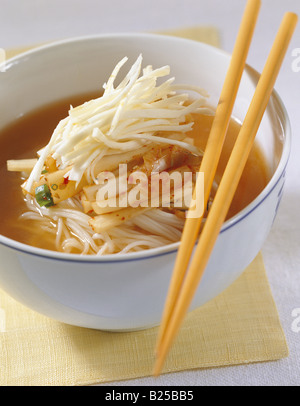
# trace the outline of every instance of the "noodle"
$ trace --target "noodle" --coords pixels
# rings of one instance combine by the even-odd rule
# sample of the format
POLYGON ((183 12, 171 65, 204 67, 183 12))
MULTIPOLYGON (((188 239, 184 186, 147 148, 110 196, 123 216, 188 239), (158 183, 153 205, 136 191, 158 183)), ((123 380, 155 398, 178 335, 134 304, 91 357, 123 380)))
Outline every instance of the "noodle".
POLYGON ((76 198, 71 198, 66 202, 60 203, 53 209, 41 208, 31 196, 27 194, 25 201, 29 210, 21 215, 22 219, 33 220, 39 223, 41 228, 50 233, 55 233, 56 237, 55 241, 57 250, 63 252, 78 252, 84 255, 88 254, 99 255, 118 253, 133 252, 143 249, 148 249, 170 244, 179 240, 183 229, 184 221, 171 213, 167 213, 160 209, 153 209, 146 213, 139 215, 133 220, 119 227, 112 228, 109 232, 99 233, 93 233, 88 223, 89 216, 83 214, 76 198))
MULTIPOLYGON (((116 66, 104 87, 104 92, 102 96, 69 110, 69 115, 58 123, 47 145, 38 152, 38 159, 22 186, 27 210, 20 217, 24 220, 31 220, 48 233, 55 235, 55 246, 58 251, 86 255, 120 254, 158 247, 179 241, 185 221, 184 215, 187 205, 182 200, 178 211, 176 207, 179 197, 185 196, 183 183, 179 188, 173 183, 165 190, 165 178, 160 179, 162 191, 158 193, 158 205, 147 206, 151 200, 148 192, 154 193, 150 182, 153 174, 167 174, 171 178, 176 170, 181 177, 187 172, 192 172, 189 188, 195 184, 195 178, 203 153, 187 135, 194 128, 191 114, 210 111, 206 105, 206 93, 198 87, 174 85, 174 78, 170 78, 157 85, 157 80, 169 74, 170 68, 166 66, 154 70, 150 65, 141 70, 142 58, 140 54, 123 80, 115 87, 115 78, 128 58, 123 58, 116 66), (120 171, 120 164, 126 165, 127 190, 125 196, 120 171), (196 100, 191 100, 188 91, 194 91, 198 96, 196 100), (126 196, 126 206, 120 199, 126 196), (107 178, 109 170, 111 177, 107 178)), ((15 168, 23 168, 19 161, 15 168)))

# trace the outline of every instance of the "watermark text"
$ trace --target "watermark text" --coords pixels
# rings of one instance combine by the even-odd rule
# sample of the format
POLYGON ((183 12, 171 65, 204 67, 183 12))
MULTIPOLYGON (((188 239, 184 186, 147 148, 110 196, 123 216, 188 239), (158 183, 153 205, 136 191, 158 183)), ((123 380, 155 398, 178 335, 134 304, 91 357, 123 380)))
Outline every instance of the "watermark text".
POLYGON ((132 207, 150 207, 154 208, 161 207, 165 208, 170 207, 188 211, 190 218, 198 218, 204 215, 204 174, 190 171, 188 167, 182 167, 176 170, 168 171, 146 173, 145 171, 139 170, 128 172, 127 164, 120 164, 118 173, 106 171, 99 174, 97 178, 98 185, 95 197, 95 210, 98 214, 113 211, 119 208, 132 207))
POLYGON ((292 71, 296 73, 300 72, 300 48, 296 48, 292 50, 292 57, 294 58, 292 64, 292 71))
POLYGON ((0 69, 0 73, 3 72, 5 72, 6 68, 5 70, 6 53, 4 49, 2 48, 0 48, 0 69), (3 66, 1 66, 2 65, 3 63, 3 66))
POLYGON ((292 314, 291 314, 294 320, 293 321, 291 325, 291 328, 293 332, 298 333, 300 332, 300 308, 295 308, 294 310, 293 308, 292 314))
POLYGON ((0 307, 0 333, 6 332, 6 314, 4 309, 0 307))

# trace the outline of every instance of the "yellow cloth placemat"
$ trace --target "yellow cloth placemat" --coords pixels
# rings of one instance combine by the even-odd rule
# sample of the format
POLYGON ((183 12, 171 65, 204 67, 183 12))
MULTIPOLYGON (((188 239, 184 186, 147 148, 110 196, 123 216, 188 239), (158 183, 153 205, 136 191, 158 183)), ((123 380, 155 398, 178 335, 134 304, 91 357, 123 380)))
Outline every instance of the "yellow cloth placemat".
MULTIPOLYGON (((83 385, 150 376, 154 365, 154 351, 158 328, 153 328, 138 332, 124 333, 111 333, 76 327, 57 322, 27 309, 0 290, 0 312, 2 331, 0 335, 0 385, 28 386, 33 385, 42 386, 61 385, 83 385)), ((198 309, 188 314, 163 369, 163 373, 199 368, 214 367, 280 359, 288 355, 287 346, 267 279, 261 253, 239 279, 215 299, 198 309)))
MULTIPOLYGON (((154 350, 158 329, 154 328, 132 333, 111 333, 70 326, 50 319, 26 308, 0 290, 0 386, 8 386, 85 385, 150 376, 154 363, 154 350)), ((216 298, 200 308, 188 314, 165 363, 163 373, 199 368, 214 367, 264 361, 278 360, 288 355, 288 348, 265 272, 262 255, 260 253, 238 280, 216 298)), ((212 28, 196 28, 164 33, 202 40, 217 46, 219 42, 218 32, 212 28)), ((23 50, 18 49, 7 53, 8 58, 23 50)))
MULTIPOLYGON (((220 47, 220 37, 219 32, 216 28, 209 26, 193 26, 195 27, 190 27, 172 30, 168 30, 156 32, 158 34, 174 36, 178 36, 183 38, 196 40, 215 46, 220 47)), ((32 46, 25 47, 19 48, 14 48, 5 50, 6 56, 7 59, 12 57, 22 52, 28 51, 28 50, 32 49, 32 46)))

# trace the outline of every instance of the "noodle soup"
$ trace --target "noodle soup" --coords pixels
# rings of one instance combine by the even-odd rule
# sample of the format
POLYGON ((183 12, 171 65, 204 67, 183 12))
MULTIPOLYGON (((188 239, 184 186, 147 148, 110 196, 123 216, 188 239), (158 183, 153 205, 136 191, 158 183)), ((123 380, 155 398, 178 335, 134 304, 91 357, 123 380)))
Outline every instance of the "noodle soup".
MULTIPOLYGON (((142 49, 146 62, 158 67, 169 63, 177 83, 205 86, 210 95, 209 104, 216 106, 230 60, 229 54, 199 42, 170 37, 136 33, 92 36, 88 38, 73 39, 46 46, 22 55, 9 62, 7 71, 1 76, 0 87, 1 120, 0 141, 1 169, 1 218, 0 253, 3 264, 0 268, 0 286, 16 300, 36 311, 61 322, 84 327, 116 331, 133 330, 151 327, 159 324, 178 249, 178 242, 148 250, 146 245, 133 247, 123 255, 108 253, 111 245, 107 244, 102 256, 60 252, 56 250, 57 235, 51 231, 57 221, 53 218, 47 223, 48 231, 43 230, 41 222, 18 218, 28 210, 21 187, 25 179, 20 172, 7 172, 6 161, 27 158, 36 158, 36 152, 48 142, 60 119, 66 117, 71 102, 74 106, 90 99, 91 95, 77 99, 71 95, 83 95, 100 87, 121 55, 127 55, 133 62, 142 49), (41 249, 28 244, 34 244, 48 249, 41 249), (9 234, 13 239, 4 236, 9 234), (17 241, 22 239, 26 244, 17 241), (192 64, 185 63, 192 60, 192 64)), ((235 280, 258 254, 272 226, 282 193, 285 171, 290 149, 291 135, 289 121, 283 104, 278 95, 274 92, 257 136, 257 143, 264 153, 265 160, 255 145, 251 168, 257 173, 246 177, 245 192, 253 191, 253 197, 262 188, 258 185, 270 179, 264 189, 253 202, 223 225, 201 282, 198 288, 190 310, 200 306, 217 296, 235 280)), ((242 122, 245 103, 249 103, 259 79, 259 73, 247 66, 240 86, 238 99, 233 112, 233 117, 242 122)), ((199 123, 204 143, 212 118, 203 114, 199 123)), ((143 234, 143 243, 157 243, 158 237, 149 239, 149 231, 143 234)), ((166 231, 160 220, 160 230, 170 239, 170 227, 166 231)), ((175 213, 163 213, 169 220, 175 213)), ((148 220, 143 225, 149 227, 153 222, 148 220)), ((240 207, 247 203, 239 200, 240 207)))
MULTIPOLYGON (((0 182, 1 190, 5 192, 6 198, 0 200, 1 212, 6 214, 1 218, 0 227, 1 234, 18 241, 41 248, 64 251, 62 247, 57 247, 57 229, 33 220, 20 218, 21 214, 28 210, 20 186, 22 181, 20 173, 6 171, 6 161, 10 159, 19 159, 32 158, 33 152, 43 147, 48 141, 57 123, 66 116, 70 105, 76 106, 98 96, 96 93, 83 95, 76 96, 47 105, 20 118, 0 132, 0 182)), ((135 237, 141 242, 135 249, 144 249, 179 241, 181 232, 184 222, 184 217, 173 214, 171 210, 167 210, 158 215, 150 217, 145 214, 143 221, 128 225, 124 224, 120 234, 107 236, 107 241, 102 242, 108 247, 111 239, 120 240, 113 249, 104 252, 112 253, 120 251, 130 244, 135 237), (122 240, 129 239, 127 243, 122 240), (148 221, 148 226, 143 224, 148 221)), ((259 147, 255 144, 250 155, 234 199, 228 214, 228 219, 248 205, 261 192, 268 182, 268 173, 265 161, 259 147)), ((194 139, 196 145, 204 150, 207 138, 212 124, 213 115, 193 114, 194 125, 193 130, 187 134, 194 139)), ((231 149, 240 127, 236 121, 232 120, 228 132, 216 177, 216 181, 218 184, 231 149)), ((81 247, 72 246, 70 252, 79 253, 83 251, 81 247)), ((68 253, 68 247, 64 249, 68 253)))

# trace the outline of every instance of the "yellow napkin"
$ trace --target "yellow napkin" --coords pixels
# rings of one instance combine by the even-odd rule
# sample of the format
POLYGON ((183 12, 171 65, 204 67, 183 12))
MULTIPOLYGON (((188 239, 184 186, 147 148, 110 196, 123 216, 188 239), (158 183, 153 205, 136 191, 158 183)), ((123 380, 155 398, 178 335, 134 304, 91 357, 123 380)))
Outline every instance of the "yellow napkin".
MULTIPOLYGON (((156 32, 158 34, 174 36, 183 37, 181 38, 191 39, 199 41, 215 46, 220 47, 220 37, 219 32, 216 28, 208 26, 196 26, 194 27, 190 27, 173 30, 168 30, 156 32)), ((32 49, 32 46, 26 46, 28 47, 14 48, 5 50, 7 59, 12 57, 22 52, 28 51, 28 50, 32 49)))
MULTIPOLYGON (((0 312, 2 333, 0 333, 0 385, 28 386, 33 385, 42 386, 49 385, 83 385, 150 376, 154 365, 154 350, 158 329, 153 328, 138 332, 124 333, 111 333, 70 326, 50 319, 26 308, 0 290, 0 312)), ((215 299, 198 309, 188 314, 166 362, 163 373, 199 368, 213 367, 279 359, 288 356, 288 350, 266 275, 261 253, 237 281, 215 299)))
MULTIPOLYGON (((23 306, 0 290, 0 385, 9 386, 84 385, 151 376, 154 363, 154 350, 158 329, 153 328, 138 332, 124 333, 111 333, 70 326, 45 317, 23 306)), ((165 363, 163 373, 199 368, 214 367, 280 359, 288 355, 288 348, 265 272, 262 256, 260 253, 238 280, 216 298, 200 308, 188 314, 165 363)), ((176 33, 189 38, 194 38, 218 45, 218 32, 212 28, 203 28, 188 30, 182 30, 176 33)), ((21 50, 15 50, 6 55, 11 56, 21 50)))

